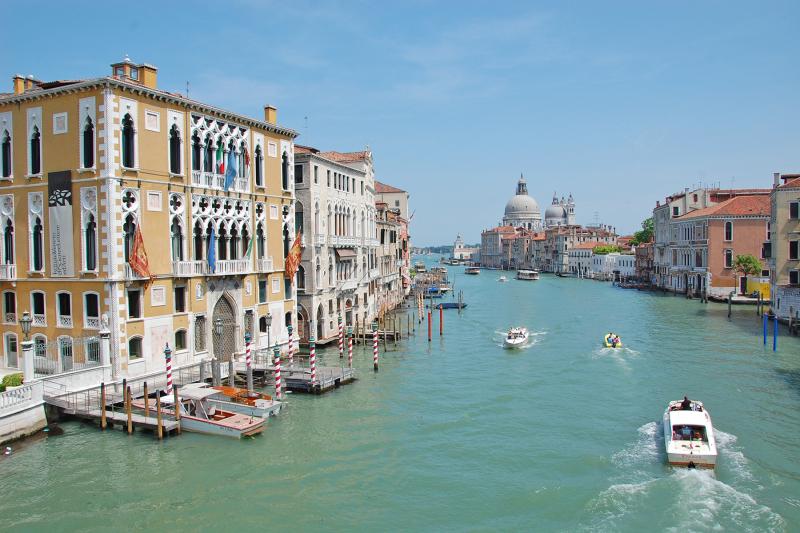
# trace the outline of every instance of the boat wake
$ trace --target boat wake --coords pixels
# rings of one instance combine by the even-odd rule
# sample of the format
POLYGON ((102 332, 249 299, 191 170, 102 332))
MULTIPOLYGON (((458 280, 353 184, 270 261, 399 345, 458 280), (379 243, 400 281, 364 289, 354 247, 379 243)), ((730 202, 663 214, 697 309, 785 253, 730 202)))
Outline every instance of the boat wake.
POLYGON ((639 428, 636 440, 612 455, 612 462, 618 469, 619 474, 611 478, 612 484, 587 503, 581 529, 588 530, 648 529, 687 530, 784 530, 787 526, 786 521, 769 507, 758 503, 751 493, 761 487, 752 486, 752 477, 745 456, 735 445, 736 437, 716 430, 717 442, 721 455, 720 475, 726 475, 728 470, 733 474, 730 485, 718 479, 713 471, 667 468, 667 474, 659 467, 664 464, 663 443, 663 431, 659 422, 649 422, 639 428))
MULTIPOLYGON (((518 350, 523 350, 531 348, 537 345, 547 333, 546 331, 529 331, 529 335, 526 343, 516 348, 518 350)), ((499 348, 505 348, 504 340, 508 332, 506 331, 495 330, 492 340, 499 348)))

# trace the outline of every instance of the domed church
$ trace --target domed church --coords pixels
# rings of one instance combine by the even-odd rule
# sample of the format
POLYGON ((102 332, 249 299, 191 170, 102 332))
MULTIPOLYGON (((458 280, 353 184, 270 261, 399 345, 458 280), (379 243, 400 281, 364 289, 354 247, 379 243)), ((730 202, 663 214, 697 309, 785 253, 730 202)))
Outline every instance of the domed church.
POLYGON ((575 204, 572 195, 566 200, 562 197, 560 201, 555 193, 551 204, 545 212, 544 224, 539 206, 535 199, 528 194, 526 181, 521 174, 517 187, 516 194, 506 204, 502 225, 507 226, 520 227, 534 231, 546 228, 575 224, 575 204))

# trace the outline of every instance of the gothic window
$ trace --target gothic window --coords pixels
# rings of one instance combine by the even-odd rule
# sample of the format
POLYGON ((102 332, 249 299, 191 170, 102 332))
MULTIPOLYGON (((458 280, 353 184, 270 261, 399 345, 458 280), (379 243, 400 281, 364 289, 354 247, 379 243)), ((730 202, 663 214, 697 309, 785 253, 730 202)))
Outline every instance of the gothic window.
POLYGON ((724 227, 724 240, 727 241, 732 241, 733 233, 732 221, 726 221, 724 227))
POLYGON ((183 248, 183 238, 182 227, 178 216, 172 218, 171 229, 170 227, 171 238, 172 260, 175 261, 184 261, 183 248))
POLYGON ((333 260, 332 258, 329 259, 328 276, 328 282, 329 286, 333 286, 334 284, 334 272, 335 274, 333 260))
POLYGON ((265 240, 264 231, 262 223, 258 223, 256 231, 256 237, 257 259, 263 259, 265 255, 265 240))
POLYGON ((295 234, 303 233, 304 228, 303 205, 298 201, 295 205, 295 234))
POLYGON ((34 126, 30 141, 30 172, 33 176, 41 173, 41 138, 39 130, 37 126, 34 126))
POLYGON ((319 288, 320 287, 322 283, 321 272, 321 267, 320 263, 319 258, 317 258, 315 270, 315 288, 319 288))
POLYGON ((143 357, 142 346, 142 337, 134 337, 129 340, 128 345, 128 356, 130 360, 140 359, 143 357))
POLYGON ((302 265, 299 265, 297 271, 297 288, 300 289, 304 290, 305 288, 305 271, 302 265))
POLYGON ((205 154, 203 166, 203 171, 209 173, 213 172, 214 156, 215 156, 214 152, 213 141, 211 135, 206 137, 205 144, 205 154))
POLYGON ((12 220, 9 217, 3 230, 3 262, 6 264, 14 264, 14 229, 12 220))
POLYGON ((281 175, 282 177, 282 187, 285 191, 289 189, 289 159, 288 155, 284 150, 282 157, 281 175))
POLYGON ((201 221, 196 221, 194 228, 194 260, 198 261, 203 259, 203 239, 201 221))
POLYGON ((171 174, 181 174, 181 143, 180 132, 177 125, 173 125, 170 129, 169 140, 170 170, 171 174))
POLYGON ((11 138, 8 131, 4 131, 2 136, 0 136, 2 140, 0 147, 0 162, 2 169, 0 176, 6 178, 11 176, 11 138))
POLYGON ((199 316, 195 318, 194 337, 195 351, 201 352, 206 350, 206 321, 205 316, 199 316))
POLYGON ((242 229, 241 240, 241 250, 243 258, 247 253, 247 251, 250 246, 250 241, 251 237, 246 226, 242 229))
POLYGON ((240 241, 238 231, 234 226, 230 232, 229 247, 230 255, 229 253, 230 259, 234 260, 238 258, 238 247, 240 241))
POLYGON ((261 147, 262 146, 258 145, 255 150, 255 184, 258 186, 263 186, 263 171, 262 167, 263 163, 263 157, 261 147))
POLYGON ((288 225, 284 224, 283 229, 283 256, 284 258, 288 257, 289 252, 290 248, 290 239, 288 225))
POLYGON ((218 243, 218 249, 217 260, 227 260, 227 243, 228 237, 227 232, 224 226, 220 226, 217 237, 218 243))
POLYGON ((87 271, 95 271, 97 268, 97 255, 96 232, 96 224, 94 214, 89 214, 84 230, 85 250, 85 267, 87 271))
POLYGON ((91 118, 87 117, 83 131, 83 154, 82 156, 83 168, 90 168, 94 167, 94 127, 91 118))
POLYGON ((192 137, 192 170, 201 170, 201 161, 202 145, 199 137, 196 132, 192 137))
POLYGON ((132 253, 136 227, 136 221, 133 214, 128 214, 123 225, 124 241, 124 258, 125 262, 129 262, 132 253))
POLYGON ((38 272, 42 271, 44 269, 43 238, 43 228, 41 218, 37 216, 34 220, 32 231, 32 270, 38 272))
POLYGON ((135 168, 135 135, 134 122, 130 114, 125 114, 122 121, 122 166, 128 168, 135 168))

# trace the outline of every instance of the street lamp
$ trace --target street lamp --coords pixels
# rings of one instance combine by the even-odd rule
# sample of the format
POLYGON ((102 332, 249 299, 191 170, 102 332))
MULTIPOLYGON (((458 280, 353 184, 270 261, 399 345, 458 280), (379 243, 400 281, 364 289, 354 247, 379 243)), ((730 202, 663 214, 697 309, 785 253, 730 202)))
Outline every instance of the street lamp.
POLYGON ((268 347, 271 346, 271 341, 270 336, 272 320, 272 316, 271 314, 267 314, 265 318, 266 322, 268 339, 268 347))
POLYGON ((30 332, 32 323, 32 319, 28 311, 24 311, 22 316, 20 320, 21 327, 24 335, 24 340, 27 341, 29 337, 30 332))

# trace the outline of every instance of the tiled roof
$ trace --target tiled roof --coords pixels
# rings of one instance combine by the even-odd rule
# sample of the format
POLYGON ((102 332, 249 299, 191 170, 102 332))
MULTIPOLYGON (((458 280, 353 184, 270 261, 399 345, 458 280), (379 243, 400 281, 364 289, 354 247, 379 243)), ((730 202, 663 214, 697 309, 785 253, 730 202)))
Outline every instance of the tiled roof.
POLYGON ((402 193, 407 192, 401 189, 380 182, 376 180, 375 183, 375 191, 377 194, 388 193, 402 193))
POLYGON ((770 216, 770 196, 760 195, 754 195, 736 196, 730 199, 715 205, 706 208, 693 211, 677 218, 676 220, 694 219, 709 216, 770 216))
POLYGON ((320 153, 320 156, 338 162, 352 162, 365 160, 369 156, 370 152, 366 151, 348 152, 344 153, 336 151, 327 151, 320 153))
POLYGON ((595 241, 591 241, 589 242, 585 242, 577 244, 576 245, 571 248, 573 249, 593 249, 598 246, 604 245, 606 243, 603 243, 595 241))
POLYGON ((794 178, 786 180, 783 184, 780 185, 776 188, 800 188, 800 177, 794 177, 794 178))
POLYGON ((297 144, 294 144, 294 153, 297 154, 311 154, 319 152, 317 150, 310 147, 297 144))

